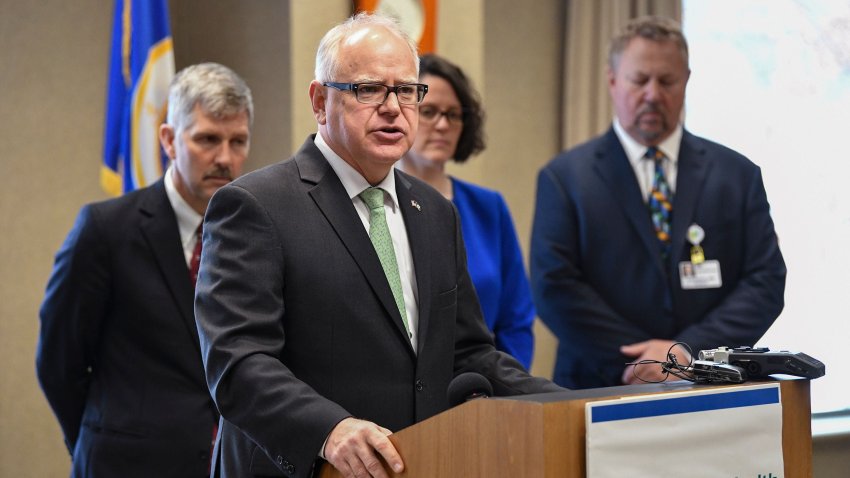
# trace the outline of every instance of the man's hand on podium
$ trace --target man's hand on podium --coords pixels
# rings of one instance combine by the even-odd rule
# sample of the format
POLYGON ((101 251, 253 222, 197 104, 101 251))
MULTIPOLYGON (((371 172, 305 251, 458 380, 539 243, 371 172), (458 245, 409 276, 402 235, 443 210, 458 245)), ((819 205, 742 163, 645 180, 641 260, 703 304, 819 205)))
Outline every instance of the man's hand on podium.
POLYGON ((392 434, 391 431, 374 423, 349 417, 338 423, 331 432, 325 445, 324 458, 347 478, 361 477, 388 478, 378 454, 389 464, 396 473, 402 472, 404 468, 401 458, 387 436, 392 434))
MULTIPOLYGON (((663 362, 668 362, 668 353, 676 342, 668 340, 654 339, 620 347, 620 353, 632 358, 634 363, 644 360, 663 362)), ((626 366, 622 378, 623 383, 631 385, 649 382, 660 382, 664 380, 679 380, 672 376, 667 376, 658 363, 637 366, 637 378, 634 373, 634 365, 626 366)), ((684 366, 691 362, 691 358, 687 351, 677 344, 672 350, 679 364, 684 366)))

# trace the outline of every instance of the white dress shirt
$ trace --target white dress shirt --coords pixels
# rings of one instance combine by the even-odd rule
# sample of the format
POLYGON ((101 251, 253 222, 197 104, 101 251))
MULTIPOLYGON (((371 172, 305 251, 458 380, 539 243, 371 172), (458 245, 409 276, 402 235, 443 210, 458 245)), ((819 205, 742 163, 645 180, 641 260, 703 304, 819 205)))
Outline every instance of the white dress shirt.
MULTIPOLYGON (((639 184, 644 202, 648 202, 649 194, 652 188, 655 167, 654 162, 644 157, 648 147, 639 143, 626 132, 616 117, 613 123, 614 130, 634 171, 639 184)), ((675 194, 678 163, 678 158, 683 130, 682 124, 678 124, 672 133, 656 147, 668 158, 662 164, 665 176, 670 188, 671 193, 675 194)))
MULTIPOLYGON (((418 302, 418 290, 415 278, 415 273, 411 250, 406 229, 396 193, 395 177, 391 168, 389 174, 376 186, 389 193, 384 195, 386 217, 392 240, 400 276, 409 328, 410 338, 414 351, 417 350, 418 302)), ((346 162, 329 147, 319 132, 313 141, 328 161, 331 167, 338 176, 351 200, 368 234, 370 212, 365 202, 359 197, 360 193, 371 186, 362 175, 346 162)))
POLYGON ((187 267, 190 267, 191 259, 198 239, 196 233, 198 227, 202 222, 203 216, 197 213, 183 198, 177 190, 173 183, 174 177, 173 168, 169 167, 166 172, 164 180, 166 192, 168 198, 176 217, 182 246, 187 267))

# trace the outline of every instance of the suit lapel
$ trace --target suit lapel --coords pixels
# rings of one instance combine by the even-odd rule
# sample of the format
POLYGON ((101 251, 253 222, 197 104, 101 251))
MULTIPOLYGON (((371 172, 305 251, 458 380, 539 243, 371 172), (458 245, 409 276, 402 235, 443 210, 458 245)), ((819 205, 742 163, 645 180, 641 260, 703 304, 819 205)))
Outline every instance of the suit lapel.
POLYGON ((671 252, 671 264, 677 264, 682 258, 682 252, 686 249, 681 246, 686 244, 687 228, 692 224, 696 205, 706 178, 711 168, 711 164, 706 158, 706 150, 693 135, 684 130, 678 161, 676 188, 673 204, 671 239, 672 243, 671 252))
POLYGON ((432 254, 427 221, 428 211, 422 209, 423 200, 416 195, 411 183, 403 174, 396 170, 396 190, 412 253, 419 301, 418 306, 419 317, 417 347, 421 351, 425 344, 430 316, 431 260, 432 254))
MULTIPOLYGON (((653 262, 660 273, 664 274, 661 259, 659 252, 658 240, 655 235, 649 212, 643 198, 633 169, 612 127, 604 137, 597 150, 594 168, 605 184, 617 204, 619 204, 641 242, 647 253, 653 258, 653 262)), ((674 207, 674 217, 676 212, 674 207)))
POLYGON ((149 188, 139 210, 142 217, 140 224, 141 233, 153 255, 162 274, 163 279, 180 311, 181 316, 192 340, 200 353, 199 340, 193 312, 193 301, 194 295, 188 269, 183 252, 175 214, 165 191, 164 180, 160 180, 149 188))
POLYGON ((312 185, 308 193, 326 218, 363 273, 383 307, 394 323, 400 335, 408 345, 409 351, 414 353, 386 277, 377 254, 347 192, 339 179, 327 161, 315 145, 311 136, 295 156, 295 161, 298 166, 302 181, 312 185))

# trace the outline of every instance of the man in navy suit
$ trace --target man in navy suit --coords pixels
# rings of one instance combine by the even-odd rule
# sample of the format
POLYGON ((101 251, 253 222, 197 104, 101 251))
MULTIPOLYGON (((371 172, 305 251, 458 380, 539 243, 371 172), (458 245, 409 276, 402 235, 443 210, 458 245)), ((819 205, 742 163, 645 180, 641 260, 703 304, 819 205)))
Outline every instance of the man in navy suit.
POLYGON ((72 477, 200 477, 209 476, 210 450, 218 415, 206 383, 193 311, 194 281, 191 264, 197 264, 198 231, 211 194, 240 174, 249 151, 250 127, 253 110, 251 92, 241 78, 224 66, 209 63, 188 67, 174 77, 170 90, 167 122, 159 128, 160 141, 171 162, 162 180, 119 198, 85 206, 59 252, 40 313, 41 328, 37 354, 37 373, 42 389, 61 426, 72 461, 72 477))
POLYGON ((247 175, 220 190, 210 202, 204 225, 204 250, 198 283, 195 310, 210 390, 222 415, 215 470, 223 477, 264 476, 310 477, 321 456, 346 476, 387 477, 381 458, 398 473, 405 465, 386 435, 448 409, 447 387, 455 375, 472 370, 489 379, 497 396, 563 390, 545 379, 531 377, 515 359, 496 350, 483 318, 469 274, 457 210, 437 190, 392 167, 411 147, 418 124, 418 106, 428 89, 419 83, 416 46, 394 21, 382 16, 361 14, 330 30, 319 44, 315 76, 308 89, 319 132, 309 137, 294 157, 247 175))
MULTIPOLYGON (((639 382, 628 363, 647 359, 664 360, 675 342, 685 342, 694 351, 722 346, 752 345, 766 332, 783 308, 786 269, 778 245, 759 168, 735 151, 689 133, 679 122, 689 75, 687 42, 675 22, 654 16, 633 20, 610 45, 608 84, 616 115, 611 128, 602 135, 557 156, 539 173, 531 249, 531 280, 539 316, 559 339, 554 381, 569 388, 599 387, 639 382)), ((659 366, 638 366, 637 375, 646 380, 661 380, 664 376, 659 366)), ((679 362, 687 363, 687 353, 679 347, 672 348, 679 362)))

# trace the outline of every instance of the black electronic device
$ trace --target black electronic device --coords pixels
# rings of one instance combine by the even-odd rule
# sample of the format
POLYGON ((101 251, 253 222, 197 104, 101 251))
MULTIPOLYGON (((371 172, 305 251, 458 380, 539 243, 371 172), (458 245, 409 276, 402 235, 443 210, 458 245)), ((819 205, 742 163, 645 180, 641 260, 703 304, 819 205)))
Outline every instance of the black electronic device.
POLYGON ((709 361, 734 365, 742 368, 750 378, 762 378, 772 374, 784 374, 813 379, 825 375, 825 365, 821 362, 808 355, 801 352, 782 351, 772 351, 766 347, 757 348, 747 347, 730 348, 726 347, 720 347, 716 349, 700 351, 698 357, 700 361, 709 361))
POLYGON ((696 383, 744 383, 747 379, 747 373, 743 368, 732 364, 716 362, 708 360, 696 360, 691 365, 690 370, 696 383))

